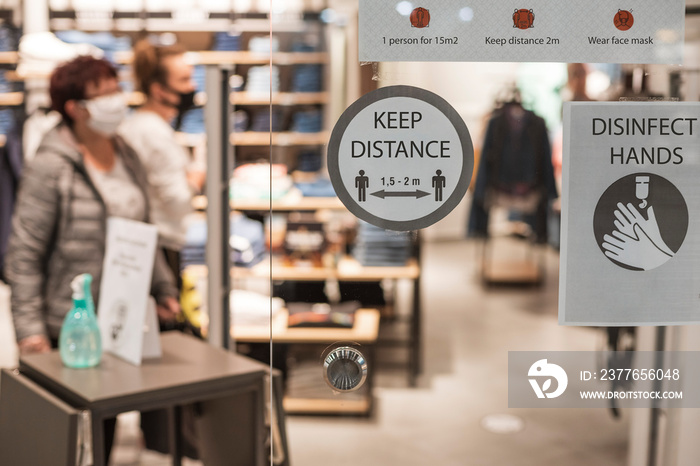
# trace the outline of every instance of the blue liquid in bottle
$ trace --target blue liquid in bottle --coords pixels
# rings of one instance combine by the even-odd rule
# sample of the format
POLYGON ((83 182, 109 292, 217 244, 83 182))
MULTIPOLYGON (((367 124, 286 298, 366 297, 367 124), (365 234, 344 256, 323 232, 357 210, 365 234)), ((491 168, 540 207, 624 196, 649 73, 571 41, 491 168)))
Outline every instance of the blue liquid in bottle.
POLYGON ((101 359, 102 352, 100 331, 97 322, 91 292, 92 275, 88 274, 83 274, 76 277, 71 284, 73 291, 73 307, 65 317, 61 330, 59 340, 59 352, 64 365, 71 368, 89 368, 98 365, 101 359))

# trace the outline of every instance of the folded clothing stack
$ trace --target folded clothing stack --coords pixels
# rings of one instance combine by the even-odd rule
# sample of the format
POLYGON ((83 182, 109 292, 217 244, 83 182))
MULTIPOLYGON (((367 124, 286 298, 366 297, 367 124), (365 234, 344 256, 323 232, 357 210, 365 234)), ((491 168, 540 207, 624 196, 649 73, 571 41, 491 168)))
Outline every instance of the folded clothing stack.
MULTIPOLYGON (((129 36, 115 36, 109 32, 99 32, 89 33, 77 30, 56 31, 56 37, 62 41, 69 44, 89 44, 102 50, 105 58, 116 64, 116 53, 130 51, 132 50, 132 42, 129 36)), ((132 69, 130 65, 122 64, 117 64, 119 70, 120 82, 123 91, 128 92, 132 92, 134 88, 132 77, 132 69)))
POLYGON ((89 55, 98 58, 102 58, 106 55, 103 50, 89 43, 70 44, 59 39, 52 32, 35 32, 22 35, 19 45, 19 60, 17 68, 18 76, 28 76, 37 74, 48 75, 61 63, 71 60, 81 55, 89 55))
POLYGON ((316 133, 321 131, 323 123, 322 113, 319 109, 309 109, 295 112, 292 118, 292 122, 291 131, 303 133, 316 133))
MULTIPOLYGON (((0 51, 18 51, 20 33, 19 29, 6 23, 0 24, 0 51)), ((14 115, 15 113, 13 109, 6 108, 0 110, 0 134, 7 135, 14 124, 15 120, 14 115)), ((0 92, 5 93, 13 92, 22 90, 22 84, 18 82, 11 82, 6 79, 5 70, 0 70, 0 92)))
POLYGON ((4 70, 0 70, 0 91, 1 93, 5 93, 14 92, 16 89, 12 82, 8 80, 7 81, 6 75, 4 70))
POLYGON ((244 77, 238 74, 235 74, 230 76, 229 81, 229 86, 231 90, 232 91, 239 92, 244 90, 245 81, 244 77))
MULTIPOLYGON (((0 25, 0 51, 17 51, 19 42, 20 31, 16 28, 8 24, 4 23, 0 25)), ((0 109, 0 134, 7 135, 15 124, 15 111, 18 109, 6 108, 0 109)), ((12 82, 6 79, 6 75, 4 70, 0 70, 0 93, 6 93, 13 92, 22 90, 22 84, 18 82, 12 82)))
POLYGON ((237 214, 231 216, 229 244, 231 248, 232 261, 235 265, 247 267, 251 267, 262 261, 266 253, 266 247, 264 231, 262 223, 251 219, 242 214, 237 214))
POLYGON ((116 52, 130 51, 132 47, 131 39, 127 35, 118 37, 108 32, 99 32, 89 33, 77 30, 68 30, 64 31, 58 31, 55 33, 57 38, 69 44, 90 44, 102 50, 106 59, 115 62, 115 56, 116 52))
MULTIPOLYGON (((15 124, 15 109, 11 108, 0 108, 0 134, 7 135, 15 124)), ((15 89, 12 83, 7 80, 4 71, 0 71, 0 92, 4 93, 13 92, 15 89)))
POLYGON ((401 266, 405 265, 411 254, 411 240, 409 232, 398 232, 383 229, 362 221, 358 223, 358 229, 356 245, 353 251, 353 256, 364 266, 401 266))
POLYGON ((206 264, 206 252, 207 230, 206 220, 202 219, 192 223, 188 227, 186 234, 185 244, 180 252, 181 266, 182 270, 191 265, 202 265, 206 264))
POLYGON ((7 23, 2 23, 0 26, 0 51, 17 51, 19 44, 19 39, 21 35, 21 31, 17 28, 7 23))
POLYGON ((237 51, 241 50, 241 34, 236 32, 217 32, 215 35, 212 50, 217 51, 237 51))
POLYGON ((279 298, 272 298, 269 296, 245 290, 233 290, 230 294, 229 298, 231 318, 232 325, 241 326, 269 327, 271 321, 284 307, 284 301, 279 298))
POLYGON ((298 188, 304 197, 333 197, 337 196, 330 180, 327 178, 320 176, 311 181, 296 182, 294 187, 298 188))
POLYGON ((292 86, 293 92, 321 92, 322 88, 322 66, 317 64, 303 64, 301 65, 296 65, 293 72, 292 86))
MULTIPOLYGON (((262 261, 266 251, 263 227, 261 223, 241 215, 234 215, 231 219, 230 228, 231 234, 229 241, 231 248, 231 260, 236 266, 251 267, 262 261)), ((190 265, 202 265, 206 263, 206 251, 207 229, 206 221, 202 219, 192 223, 188 228, 186 236, 186 243, 181 252, 181 264, 183 269, 190 265)))
POLYGON ((259 110, 255 113, 250 127, 250 131, 259 132, 278 132, 283 131, 283 120, 284 120, 282 111, 278 108, 266 108, 259 110))
POLYGON ((246 86, 246 91, 253 94, 263 94, 268 95, 270 92, 275 93, 280 91, 280 79, 279 68, 276 66, 254 66, 248 70, 246 86))
POLYGON ((0 134, 4 135, 8 135, 10 131, 11 131, 15 124, 15 114, 13 110, 8 108, 3 108, 5 109, 0 109, 0 134))
POLYGON ((318 172, 322 167, 322 155, 320 151, 316 150, 307 150, 302 152, 298 155, 297 164, 297 170, 303 172, 318 172))
POLYGON ((204 134, 206 131, 204 117, 204 109, 201 107, 197 107, 191 109, 185 113, 179 126, 176 130, 190 134, 204 134))
POLYGON ((271 165, 267 163, 253 163, 242 165, 235 169, 230 184, 230 193, 231 199, 236 200, 277 199, 287 194, 293 185, 291 177, 288 175, 286 166, 282 164, 275 164, 271 165))
POLYGON ((235 132, 244 132, 248 130, 249 124, 249 118, 248 113, 244 110, 236 110, 232 115, 231 121, 232 131, 235 132))
POLYGON ((270 36, 266 35, 264 36, 259 36, 251 37, 248 44, 248 48, 250 52, 262 54, 267 54, 277 52, 279 51, 279 39, 275 36, 270 36))
POLYGON ((288 327, 321 327, 352 328, 354 324, 354 319, 356 311, 361 307, 359 301, 349 301, 337 304, 319 303, 288 303, 287 307, 289 312, 288 321, 288 327))
POLYGON ((313 43, 315 36, 314 36, 308 40, 302 41, 296 41, 292 44, 291 51, 297 53, 309 53, 317 51, 317 46, 313 43))

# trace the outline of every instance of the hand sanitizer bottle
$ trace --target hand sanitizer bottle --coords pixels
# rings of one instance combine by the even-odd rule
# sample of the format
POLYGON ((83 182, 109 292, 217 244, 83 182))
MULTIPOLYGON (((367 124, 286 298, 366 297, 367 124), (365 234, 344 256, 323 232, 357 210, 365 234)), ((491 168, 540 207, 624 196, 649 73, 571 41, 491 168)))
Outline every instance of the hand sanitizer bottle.
POLYGON ((97 323, 91 291, 92 276, 88 274, 83 274, 74 278, 71 283, 73 303, 73 307, 65 317, 61 330, 59 340, 59 349, 61 358, 65 366, 72 368, 88 368, 96 366, 100 361, 102 353, 100 330, 97 323))

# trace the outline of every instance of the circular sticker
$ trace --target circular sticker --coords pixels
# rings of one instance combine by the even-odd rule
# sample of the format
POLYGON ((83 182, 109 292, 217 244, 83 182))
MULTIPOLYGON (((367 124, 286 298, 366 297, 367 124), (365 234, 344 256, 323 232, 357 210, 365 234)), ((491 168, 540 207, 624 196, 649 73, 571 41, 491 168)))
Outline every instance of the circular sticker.
POLYGON ((625 176, 608 187, 599 200, 594 213, 594 235, 602 253, 615 264, 625 269, 638 271, 651 270, 667 262, 678 252, 686 236, 689 219, 687 205, 681 193, 671 182, 660 176, 648 173, 638 173, 625 176))
POLYGON ((634 18, 631 12, 627 10, 620 10, 614 15, 614 24, 617 29, 621 31, 627 31, 633 26, 634 22, 634 18))
POLYGON ((412 27, 419 28, 423 28, 429 26, 430 19, 430 15, 429 10, 421 7, 417 7, 411 12, 410 19, 412 27))
POLYGON ((408 86, 391 86, 378 89, 364 96, 347 108, 334 127, 328 149, 328 167, 331 180, 336 193, 345 206, 357 217, 382 228, 401 231, 420 229, 431 225, 443 218, 458 205, 465 194, 471 179, 474 163, 472 142, 467 127, 454 108, 436 94, 419 88, 408 86))
POLYGON ((534 27, 534 20, 535 18, 533 9, 515 9, 512 17, 513 21, 513 27, 523 30, 529 29, 534 27))

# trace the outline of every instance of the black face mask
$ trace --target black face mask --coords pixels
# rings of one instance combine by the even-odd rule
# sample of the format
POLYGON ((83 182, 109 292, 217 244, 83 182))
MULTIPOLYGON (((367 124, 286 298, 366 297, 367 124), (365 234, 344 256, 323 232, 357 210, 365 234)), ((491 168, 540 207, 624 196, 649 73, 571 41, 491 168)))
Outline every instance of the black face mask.
POLYGON ((179 103, 176 107, 180 115, 181 115, 189 110, 194 107, 194 103, 195 91, 190 91, 192 92, 184 93, 176 92, 179 97, 179 103))
POLYGON ((178 113, 174 126, 176 130, 180 129, 184 115, 187 111, 194 107, 194 103, 195 91, 184 93, 177 91, 173 89, 168 86, 164 86, 170 93, 176 94, 179 98, 179 104, 173 104, 167 101, 164 102, 170 106, 177 109, 178 113))

